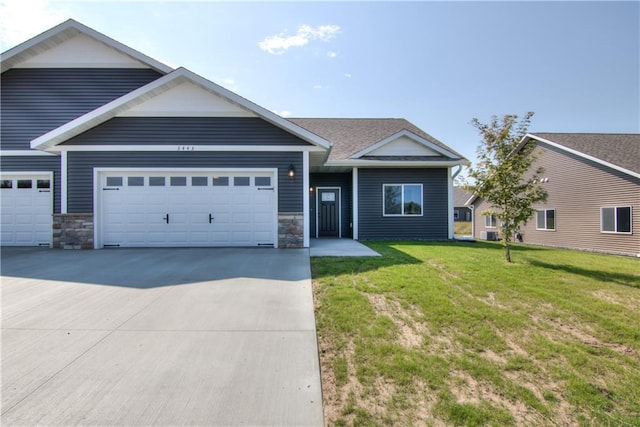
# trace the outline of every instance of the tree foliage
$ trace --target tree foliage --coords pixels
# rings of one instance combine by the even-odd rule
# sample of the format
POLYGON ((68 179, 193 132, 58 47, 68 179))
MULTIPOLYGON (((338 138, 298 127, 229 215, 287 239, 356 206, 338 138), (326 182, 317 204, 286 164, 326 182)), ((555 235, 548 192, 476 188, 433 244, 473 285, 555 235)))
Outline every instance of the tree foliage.
POLYGON ((534 204, 546 200, 548 194, 539 184, 541 174, 545 171, 541 168, 530 170, 535 159, 533 151, 536 145, 531 143, 518 147, 525 136, 532 117, 534 113, 528 111, 518 123, 518 115, 506 115, 499 119, 495 115, 487 125, 475 118, 471 121, 483 139, 477 150, 478 158, 476 165, 469 168, 468 176, 475 180, 475 195, 485 200, 490 206, 490 210, 482 212, 483 215, 495 215, 498 220, 506 261, 511 263, 510 244, 520 226, 527 223, 535 213, 534 204))

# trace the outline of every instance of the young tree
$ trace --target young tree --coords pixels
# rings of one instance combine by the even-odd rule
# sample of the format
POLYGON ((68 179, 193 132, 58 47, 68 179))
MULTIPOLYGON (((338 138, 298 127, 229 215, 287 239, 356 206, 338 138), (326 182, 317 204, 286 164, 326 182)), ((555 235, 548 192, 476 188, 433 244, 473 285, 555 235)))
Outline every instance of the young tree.
POLYGON ((475 195, 487 201, 492 209, 481 213, 484 215, 495 215, 500 225, 502 243, 506 261, 511 263, 510 244, 521 224, 526 224, 535 212, 533 204, 546 200, 548 194, 538 183, 544 169, 530 170, 535 159, 533 152, 535 145, 530 143, 517 149, 526 133, 534 112, 529 112, 518 122, 518 115, 505 115, 500 121, 495 115, 489 124, 484 124, 474 117, 472 125, 478 130, 483 139, 477 150, 479 160, 474 167, 470 167, 468 175, 475 180, 475 195))

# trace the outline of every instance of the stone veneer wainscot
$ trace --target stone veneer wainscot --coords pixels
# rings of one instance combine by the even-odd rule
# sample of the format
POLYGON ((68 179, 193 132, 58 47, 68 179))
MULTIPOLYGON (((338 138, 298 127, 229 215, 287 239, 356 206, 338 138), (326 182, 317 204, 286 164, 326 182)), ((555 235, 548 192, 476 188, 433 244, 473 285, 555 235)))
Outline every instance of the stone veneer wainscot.
POLYGON ((289 213, 279 213, 278 218, 278 244, 279 248, 302 248, 304 245, 304 236, 303 223, 304 217, 302 212, 291 212, 289 213))
POLYGON ((94 249, 94 223, 93 214, 53 214, 53 247, 64 249, 94 249))

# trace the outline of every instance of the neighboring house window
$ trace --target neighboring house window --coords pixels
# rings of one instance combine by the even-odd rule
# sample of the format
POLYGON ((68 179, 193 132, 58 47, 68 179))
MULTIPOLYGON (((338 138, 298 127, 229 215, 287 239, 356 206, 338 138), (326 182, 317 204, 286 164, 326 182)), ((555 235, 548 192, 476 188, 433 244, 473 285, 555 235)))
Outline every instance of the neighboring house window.
POLYGON ((459 212, 458 210, 454 210, 454 220, 458 220, 459 218, 459 212))
POLYGON ((485 227, 488 228, 496 228, 497 220, 496 216, 492 214, 493 215, 489 215, 485 216, 485 227))
POLYGON ((384 216, 422 216, 423 197, 422 184, 383 184, 383 212, 384 216))
POLYGON ((547 209, 545 210, 540 210, 536 211, 536 230, 555 230, 555 209, 547 209))
POLYGON ((632 231, 631 226, 632 210, 630 206, 626 206, 622 207, 605 207, 601 208, 601 232, 606 233, 631 233, 632 231))

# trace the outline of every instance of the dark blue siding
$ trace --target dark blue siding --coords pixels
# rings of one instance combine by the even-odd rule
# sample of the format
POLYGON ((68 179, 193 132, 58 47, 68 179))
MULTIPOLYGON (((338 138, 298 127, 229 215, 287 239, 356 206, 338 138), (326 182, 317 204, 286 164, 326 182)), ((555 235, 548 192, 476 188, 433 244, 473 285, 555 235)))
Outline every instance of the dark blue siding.
POLYGON ((411 239, 443 240, 448 238, 448 171, 445 167, 441 169, 359 169, 358 187, 359 203, 359 239, 392 239, 396 238, 411 239), (407 184, 410 183, 423 184, 423 217, 383 217, 383 184, 407 184))
POLYGON ((288 177, 289 165, 293 164, 297 171, 302 171, 302 152, 262 152, 258 153, 238 152, 212 152, 183 151, 178 152, 68 152, 68 213, 93 213, 93 167, 149 168, 278 168, 278 183, 279 187, 278 202, 279 212, 303 212, 302 193, 302 176, 300 172, 292 179, 288 177))
POLYGON ((293 135, 259 118, 219 117, 119 117, 110 120, 66 142, 65 145, 309 145, 308 143, 293 135))
POLYGON ((314 188, 314 192, 310 194, 310 233, 311 237, 316 237, 316 221, 317 217, 316 206, 316 187, 341 187, 341 214, 342 226, 341 233, 342 237, 352 237, 352 173, 315 173, 310 175, 310 185, 314 188))
POLYGON ((2 150, 22 150, 30 148, 29 142, 39 136, 160 77, 161 73, 148 69, 78 69, 56 68, 54 69, 11 69, 1 74, 1 101, 0 106, 1 134, 0 141, 2 150))
POLYGON ((54 205, 53 209, 54 213, 60 213, 60 196, 61 192, 60 173, 60 168, 61 160, 60 156, 3 156, 0 160, 2 172, 53 172, 53 199, 54 205))

